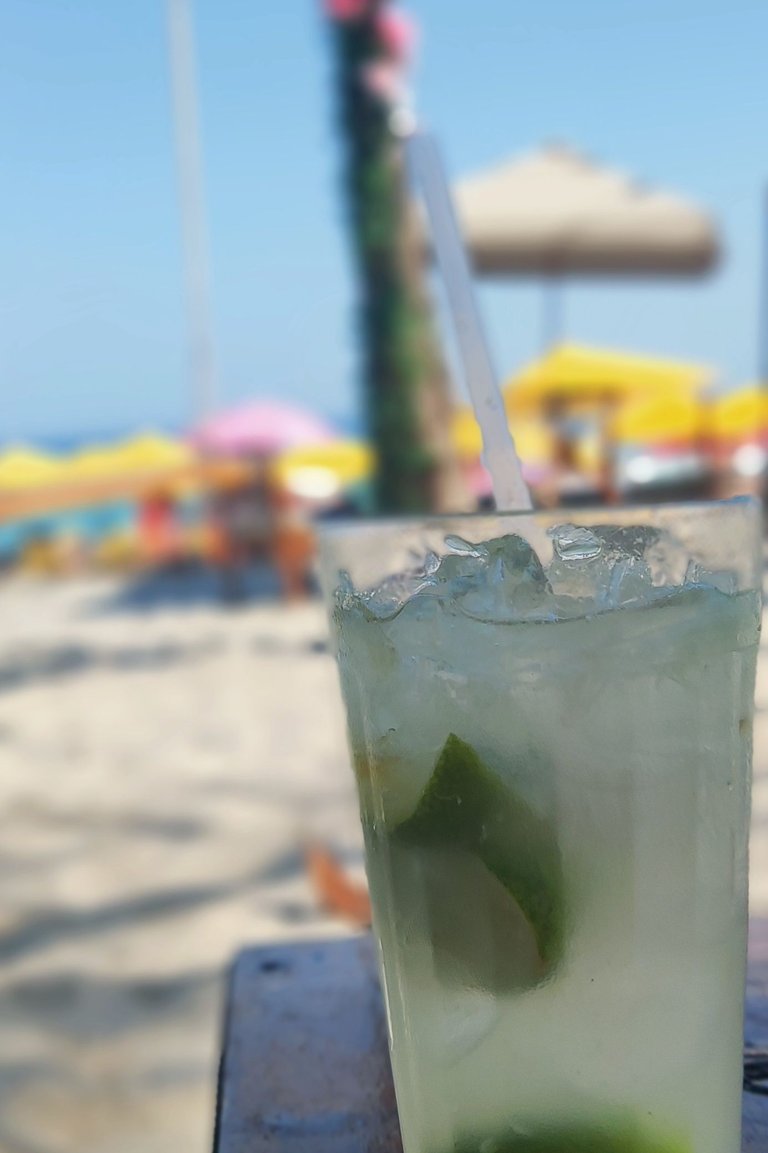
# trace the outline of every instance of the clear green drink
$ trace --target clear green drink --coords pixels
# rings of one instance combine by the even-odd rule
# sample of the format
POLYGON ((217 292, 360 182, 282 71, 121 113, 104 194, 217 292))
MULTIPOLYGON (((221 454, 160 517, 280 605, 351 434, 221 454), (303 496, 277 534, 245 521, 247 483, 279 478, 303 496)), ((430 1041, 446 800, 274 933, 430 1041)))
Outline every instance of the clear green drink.
POLYGON ((398 1104, 406 1153, 739 1153, 742 1031, 747 905, 747 846, 752 702, 759 623, 757 513, 747 501, 725 505, 583 513, 580 525, 556 524, 560 517, 500 517, 334 530, 324 542, 324 563, 332 584, 333 620, 360 800, 376 932, 380 943, 398 1104), (413 570, 415 552, 427 561, 413 570))

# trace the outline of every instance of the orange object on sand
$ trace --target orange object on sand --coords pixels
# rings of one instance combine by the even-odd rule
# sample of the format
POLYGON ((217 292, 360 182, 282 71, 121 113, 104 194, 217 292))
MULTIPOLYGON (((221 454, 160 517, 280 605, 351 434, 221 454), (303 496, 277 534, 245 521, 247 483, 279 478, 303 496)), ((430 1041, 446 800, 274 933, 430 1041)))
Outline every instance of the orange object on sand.
POLYGON ((371 923, 371 912, 370 901, 367 889, 350 880, 334 856, 326 848, 311 843, 305 850, 305 863, 310 881, 321 904, 326 910, 347 920, 360 927, 368 927, 371 923))

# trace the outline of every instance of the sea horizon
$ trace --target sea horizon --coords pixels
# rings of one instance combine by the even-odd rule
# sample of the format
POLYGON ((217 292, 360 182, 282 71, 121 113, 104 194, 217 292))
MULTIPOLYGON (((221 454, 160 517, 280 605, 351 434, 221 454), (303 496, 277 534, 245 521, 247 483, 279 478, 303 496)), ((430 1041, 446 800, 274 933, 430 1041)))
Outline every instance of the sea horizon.
MULTIPOLYGON (((189 430, 180 423, 139 419, 134 422, 82 431, 70 432, 35 433, 7 436, 0 435, 0 454, 11 448, 23 447, 56 455, 66 455, 91 446, 115 443, 141 434, 156 434, 183 440, 189 430)), ((302 406, 324 418, 343 437, 364 437, 362 420, 349 414, 340 414, 306 406, 302 406)))

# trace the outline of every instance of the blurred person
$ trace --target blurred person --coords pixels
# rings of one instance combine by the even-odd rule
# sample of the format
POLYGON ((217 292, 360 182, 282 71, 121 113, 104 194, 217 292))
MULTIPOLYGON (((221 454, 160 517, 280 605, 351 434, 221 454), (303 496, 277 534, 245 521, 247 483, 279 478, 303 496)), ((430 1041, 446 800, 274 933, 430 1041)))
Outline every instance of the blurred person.
POLYGON ((180 558, 181 540, 175 498, 171 492, 166 489, 153 489, 140 501, 138 511, 138 529, 140 553, 144 561, 157 568, 164 568, 172 565, 180 558))
POLYGON ((281 594, 286 601, 302 600, 309 594, 316 550, 316 542, 306 505, 285 486, 273 481, 269 487, 269 495, 274 521, 274 526, 271 544, 271 559, 280 580, 281 594))
POLYGON ((273 533, 274 518, 263 468, 257 464, 253 464, 250 476, 243 477, 242 472, 224 478, 213 491, 210 508, 211 525, 214 540, 213 559, 220 573, 222 598, 228 601, 244 600, 247 592, 246 581, 247 569, 253 560, 268 557, 273 533))

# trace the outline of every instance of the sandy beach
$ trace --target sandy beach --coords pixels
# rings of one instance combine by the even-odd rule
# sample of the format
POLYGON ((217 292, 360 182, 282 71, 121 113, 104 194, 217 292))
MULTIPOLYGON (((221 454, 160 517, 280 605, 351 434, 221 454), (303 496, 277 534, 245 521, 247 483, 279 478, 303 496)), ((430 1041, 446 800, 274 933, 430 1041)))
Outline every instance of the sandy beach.
POLYGON ((0 680, 0 819, 2 823, 0 958, 0 1149, 5 1153, 123 1153, 209 1149, 223 972, 238 947, 246 942, 346 932, 319 912, 305 877, 298 846, 309 836, 327 837, 355 866, 359 861, 359 836, 333 663, 326 650, 324 614, 319 602, 287 610, 268 602, 224 612, 203 587, 156 584, 132 601, 121 585, 103 582, 67 584, 9 583, 2 588, 0 680))
MULTIPOLYGON (((0 1153, 205 1153, 210 1147, 220 1011, 225 968, 240 945, 258 941, 339 934, 350 930, 320 912, 303 872, 300 845, 311 836, 329 840, 354 870, 360 868, 360 840, 333 662, 327 650, 324 614, 319 601, 285 609, 267 595, 242 607, 223 610, 204 581, 183 578, 133 585, 105 579, 59 583, 5 582, 0 597, 0 820, 2 824, 0 886, 0 1153)), ((768 656, 763 655, 758 686, 752 862, 752 908, 768 914, 768 656)))

